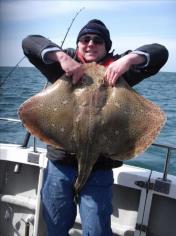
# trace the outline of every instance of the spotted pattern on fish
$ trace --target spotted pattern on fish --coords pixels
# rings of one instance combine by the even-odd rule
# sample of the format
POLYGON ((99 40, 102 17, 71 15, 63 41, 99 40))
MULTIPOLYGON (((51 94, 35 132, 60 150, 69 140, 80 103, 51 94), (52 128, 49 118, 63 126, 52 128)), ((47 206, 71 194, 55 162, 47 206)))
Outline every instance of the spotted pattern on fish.
POLYGON ((78 161, 78 176, 75 185, 76 192, 80 191, 86 182, 91 172, 94 165, 101 154, 105 155, 109 158, 116 160, 125 160, 130 159, 138 155, 151 145, 161 128, 165 122, 165 114, 158 106, 141 96, 128 85, 123 78, 119 79, 115 87, 107 86, 104 80, 105 68, 95 63, 84 64, 85 74, 79 82, 75 85, 72 84, 70 78, 64 75, 48 88, 24 102, 19 109, 19 115, 24 125, 31 133, 50 145, 63 148, 72 153, 76 153, 76 157, 78 161))

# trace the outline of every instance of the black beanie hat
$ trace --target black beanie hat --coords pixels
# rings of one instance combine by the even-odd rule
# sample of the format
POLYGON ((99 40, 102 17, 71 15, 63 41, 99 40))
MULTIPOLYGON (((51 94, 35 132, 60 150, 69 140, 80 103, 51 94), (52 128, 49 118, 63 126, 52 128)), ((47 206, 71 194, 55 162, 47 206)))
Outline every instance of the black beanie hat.
POLYGON ((85 35, 86 34, 96 34, 103 38, 104 39, 107 52, 111 49, 112 43, 111 38, 110 40, 110 35, 109 31, 103 22, 99 20, 95 19, 94 19, 90 21, 80 30, 80 31, 78 35, 76 43, 78 43, 79 40, 81 36, 85 35))

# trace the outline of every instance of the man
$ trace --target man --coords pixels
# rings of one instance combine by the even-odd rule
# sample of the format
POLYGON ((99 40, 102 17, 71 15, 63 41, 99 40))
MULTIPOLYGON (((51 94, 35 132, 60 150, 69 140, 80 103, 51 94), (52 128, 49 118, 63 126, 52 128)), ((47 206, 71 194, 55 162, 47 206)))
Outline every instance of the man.
MULTIPOLYGON (((59 77, 65 73, 69 77, 73 84, 77 83, 81 78, 84 73, 83 63, 96 62, 106 67, 105 79, 107 82, 107 86, 114 86, 122 74, 131 87, 148 77, 157 73, 166 62, 168 58, 168 51, 164 46, 157 44, 145 45, 133 51, 130 50, 121 55, 113 55, 113 52, 109 52, 112 44, 109 31, 103 22, 95 19, 88 22, 81 30, 78 35, 76 43, 77 49, 67 49, 63 50, 56 44, 42 36, 38 35, 33 35, 29 36, 23 40, 23 47, 24 53, 28 58, 47 78, 51 83, 55 82, 59 77)), ((48 165, 46 169, 42 193, 42 198, 44 217, 47 227, 48 236, 66 236, 74 224, 76 215, 76 205, 73 200, 74 196, 73 186, 77 176, 77 164, 75 156, 62 149, 58 149, 48 146, 47 149, 48 165)), ((101 156, 97 162, 88 180, 79 194, 78 202, 82 224, 83 236, 111 236, 112 234, 110 217, 112 213, 112 189, 113 179, 112 168, 121 166, 122 162, 118 161, 114 161, 101 156)))

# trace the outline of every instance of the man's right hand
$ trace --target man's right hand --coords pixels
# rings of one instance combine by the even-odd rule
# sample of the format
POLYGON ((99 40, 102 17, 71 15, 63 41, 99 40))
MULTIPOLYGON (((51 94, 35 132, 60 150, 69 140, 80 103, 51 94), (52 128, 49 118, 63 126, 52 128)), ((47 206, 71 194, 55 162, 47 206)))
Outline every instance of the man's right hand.
POLYGON ((65 71, 66 75, 72 78, 72 83, 75 84, 78 82, 83 75, 84 73, 84 69, 83 64, 78 63, 78 62, 73 59, 68 55, 65 52, 61 51, 55 51, 57 52, 52 52, 48 53, 48 59, 59 62, 63 70, 65 71))

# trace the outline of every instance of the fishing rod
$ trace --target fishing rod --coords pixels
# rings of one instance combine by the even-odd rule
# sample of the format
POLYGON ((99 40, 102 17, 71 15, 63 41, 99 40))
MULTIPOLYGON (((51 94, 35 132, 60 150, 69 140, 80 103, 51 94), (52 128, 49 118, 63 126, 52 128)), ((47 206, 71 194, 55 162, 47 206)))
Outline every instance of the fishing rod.
POLYGON ((26 56, 23 56, 18 62, 10 71, 7 75, 2 81, 1 83, 0 81, 0 87, 4 84, 13 72, 14 71, 15 71, 19 64, 23 61, 26 56))
POLYGON ((0 121, 5 121, 14 122, 21 123, 21 120, 17 119, 10 118, 0 117, 0 121))
POLYGON ((64 43, 71 28, 73 24, 77 17, 80 13, 82 11, 86 8, 84 7, 82 8, 76 13, 69 26, 64 37, 63 41, 61 43, 61 48, 62 48, 64 43))
MULTIPOLYGON (((77 17, 80 13, 82 11, 86 8, 84 7, 82 8, 77 12, 76 13, 71 22, 65 34, 64 38, 61 42, 61 46, 60 46, 62 50, 63 46, 63 45, 65 41, 72 26, 77 17)), ((47 87, 48 83, 48 81, 47 81, 44 87, 44 89, 47 87)))

